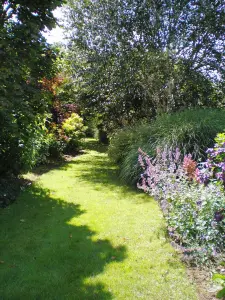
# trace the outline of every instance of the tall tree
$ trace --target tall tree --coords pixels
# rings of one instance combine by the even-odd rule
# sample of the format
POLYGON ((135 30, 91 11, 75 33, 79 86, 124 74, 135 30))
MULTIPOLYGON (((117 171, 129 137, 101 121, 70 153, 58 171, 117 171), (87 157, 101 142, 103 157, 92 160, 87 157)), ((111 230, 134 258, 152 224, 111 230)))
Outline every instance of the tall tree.
POLYGON ((138 115, 147 116, 158 112, 175 110, 185 106, 202 105, 214 105, 217 94, 216 85, 224 79, 225 58, 223 54, 225 49, 224 36, 225 5, 223 0, 214 1, 204 0, 187 1, 165 0, 161 1, 149 0, 117 0, 113 1, 105 0, 93 1, 95 0, 77 1, 69 0, 70 5, 68 25, 71 40, 70 47, 73 72, 82 84, 82 96, 90 105, 97 106, 98 110, 106 110, 111 113, 121 111, 116 116, 117 121, 119 115, 128 119, 138 115))
POLYGON ((16 0, 10 0, 8 1, 1 1, 0 6, 0 83, 1 81, 0 91, 0 175, 7 171, 17 173, 22 166, 22 156, 29 155, 28 148, 28 144, 32 147, 30 140, 43 118, 42 116, 46 111, 49 100, 47 94, 43 90, 41 86, 41 78, 51 76, 53 71, 53 62, 56 55, 46 42, 41 33, 46 27, 50 29, 54 26, 56 20, 51 12, 58 6, 62 4, 62 0, 50 0, 46 1, 34 0, 28 0, 24 1, 16 0))

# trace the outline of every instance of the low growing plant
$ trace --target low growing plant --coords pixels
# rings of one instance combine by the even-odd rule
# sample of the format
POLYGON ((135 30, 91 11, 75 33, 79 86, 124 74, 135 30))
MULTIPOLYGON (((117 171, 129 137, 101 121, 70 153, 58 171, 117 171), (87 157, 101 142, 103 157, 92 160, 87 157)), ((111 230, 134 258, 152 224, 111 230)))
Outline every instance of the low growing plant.
POLYGON ((218 259, 225 248, 225 196, 220 186, 211 183, 206 186, 200 185, 195 181, 194 176, 196 164, 190 156, 185 156, 183 160, 178 148, 175 152, 168 149, 161 151, 158 149, 156 157, 152 159, 139 148, 139 163, 143 170, 138 187, 158 199, 164 212, 168 225, 169 234, 180 247, 182 251, 192 262, 199 263, 205 263, 218 259))

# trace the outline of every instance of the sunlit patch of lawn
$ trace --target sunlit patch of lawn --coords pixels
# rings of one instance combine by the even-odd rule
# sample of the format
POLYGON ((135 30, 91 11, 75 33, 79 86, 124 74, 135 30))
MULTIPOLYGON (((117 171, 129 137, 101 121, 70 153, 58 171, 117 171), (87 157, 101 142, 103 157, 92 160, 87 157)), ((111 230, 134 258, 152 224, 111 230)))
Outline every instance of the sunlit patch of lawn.
POLYGON ((86 153, 75 158, 70 162, 55 169, 48 171, 41 175, 38 180, 22 193, 15 203, 1 211, 0 288, 1 299, 142 299, 150 299, 154 300, 169 299, 197 299, 194 286, 188 279, 184 267, 166 238, 165 225, 162 214, 156 202, 148 196, 124 186, 119 183, 115 166, 110 163, 103 147, 97 145, 95 141, 89 140, 86 144, 87 149, 86 153))

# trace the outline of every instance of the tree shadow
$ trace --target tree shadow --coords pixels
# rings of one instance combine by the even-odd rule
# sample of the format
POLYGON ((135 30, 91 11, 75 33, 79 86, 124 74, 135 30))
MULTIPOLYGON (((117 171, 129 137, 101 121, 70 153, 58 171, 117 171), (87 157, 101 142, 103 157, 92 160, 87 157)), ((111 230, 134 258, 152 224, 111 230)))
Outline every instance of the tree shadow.
POLYGON ((95 139, 85 139, 83 145, 84 149, 94 151, 101 153, 105 153, 107 151, 108 147, 108 145, 103 144, 98 141, 95 139))
MULTIPOLYGON (((117 192, 120 193, 121 197, 125 197, 127 196, 131 197, 133 196, 137 197, 137 193, 141 195, 139 196, 143 196, 143 191, 138 190, 136 186, 132 185, 127 185, 120 179, 118 167, 106 157, 99 156, 97 152, 95 153, 93 152, 90 160, 86 159, 85 161, 75 160, 72 161, 68 164, 61 167, 60 169, 65 170, 73 169, 73 165, 82 165, 82 171, 78 173, 76 171, 70 176, 75 176, 81 180, 82 182, 86 182, 90 184, 94 189, 99 190, 109 190, 113 190, 117 189, 117 192)), ((142 201, 147 202, 152 201, 152 197, 142 197, 142 201)))
POLYGON ((86 139, 83 146, 84 146, 85 150, 72 160, 68 162, 65 161, 60 163, 59 165, 56 164, 49 168, 44 166, 35 169, 31 172, 38 176, 54 169, 57 169, 66 171, 73 168, 74 165, 78 165, 82 166, 82 171, 78 173, 75 171, 71 176, 75 176, 80 178, 84 182, 89 182, 95 190, 106 189, 112 189, 119 188, 119 193, 123 196, 137 196, 138 193, 142 198, 141 202, 147 202, 152 201, 152 197, 142 197, 143 191, 138 190, 136 186, 130 186, 123 183, 119 177, 119 171, 117 166, 107 158, 107 146, 98 142, 97 140, 93 139, 86 139), (80 160, 79 158, 83 156, 81 155, 89 152, 87 151, 92 151, 90 159, 80 160), (105 158, 98 154, 105 154, 105 158))
POLYGON ((52 160, 47 162, 47 163, 39 165, 40 166, 35 167, 32 171, 32 173, 36 174, 36 175, 40 176, 46 173, 47 173, 52 170, 57 169, 58 169, 67 165, 68 163, 65 159, 61 158, 57 160, 52 160))
POLYGON ((60 158, 56 159, 50 159, 44 164, 42 164, 36 167, 31 172, 39 176, 40 176, 52 170, 61 168, 66 167, 70 162, 71 164, 72 159, 75 158, 79 157, 79 156, 87 153, 87 151, 95 151, 99 153, 105 153, 107 150, 108 146, 101 143, 94 139, 89 138, 84 140, 83 145, 83 150, 80 150, 80 152, 76 152, 76 155, 65 155, 60 158))
POLYGON ((5 299, 113 299, 113 296, 101 282, 90 283, 92 278, 103 272, 106 265, 110 263, 117 263, 126 258, 126 248, 123 246, 113 247, 109 240, 104 239, 93 241, 94 231, 84 225, 73 225, 79 216, 86 213, 79 206, 72 203, 68 203, 54 197, 50 191, 41 189, 36 186, 31 186, 21 194, 18 200, 12 205, 4 210, 1 220, 1 263, 0 267, 1 279, 1 296, 5 299))

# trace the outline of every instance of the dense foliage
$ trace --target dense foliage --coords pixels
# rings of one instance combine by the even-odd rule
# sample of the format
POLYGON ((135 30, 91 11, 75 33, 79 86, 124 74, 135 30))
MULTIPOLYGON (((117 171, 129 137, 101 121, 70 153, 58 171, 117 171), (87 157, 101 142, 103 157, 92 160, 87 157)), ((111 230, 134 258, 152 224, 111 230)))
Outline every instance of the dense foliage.
POLYGON ((41 33, 46 27, 50 29, 54 26, 55 22, 52 11, 63 2, 61 0, 47 1, 10 1, 1 1, 0 8, 0 79, 1 83, 0 90, 0 177, 7 173, 12 173, 17 174, 23 169, 27 169, 35 163, 42 139, 44 139, 46 113, 51 99, 51 95, 43 89, 41 82, 44 77, 52 77, 55 72, 53 63, 57 54, 46 42, 41 33))
POLYGON ((183 253, 187 255, 189 260, 206 264, 219 259, 224 252, 225 248, 225 196, 220 184, 216 185, 213 181, 205 185, 197 183, 196 178, 197 163, 192 160, 190 155, 182 158, 181 153, 177 147, 176 152, 166 149, 162 151, 158 149, 156 158, 152 159, 139 148, 139 163, 143 170, 138 187, 158 199, 164 211, 167 220, 169 233, 170 235, 180 247, 183 253))
POLYGON ((109 154, 110 158, 120 165, 120 174, 122 179, 129 183, 135 183, 140 173, 140 169, 137 163, 137 150, 140 147, 151 156, 155 155, 155 149, 158 147, 164 148, 166 146, 174 150, 177 148, 181 149, 182 155, 192 153, 193 158, 198 159, 206 157, 205 151, 208 147, 212 147, 217 133, 223 131, 225 127, 225 115, 223 110, 215 109, 194 109, 190 110, 185 110, 181 112, 170 114, 159 115, 154 121, 142 123, 138 122, 130 127, 126 127, 113 135, 109 149, 109 154))
POLYGON ((60 158, 64 152, 74 152, 78 150, 80 143, 81 134, 77 134, 77 126, 82 128, 83 135, 86 128, 83 128, 82 118, 79 117, 80 110, 78 106, 74 103, 72 103, 71 95, 72 89, 70 92, 68 89, 68 84, 70 87, 70 82, 68 78, 63 76, 65 74, 57 74, 56 76, 50 79, 44 79, 42 84, 45 90, 50 92, 52 95, 52 99, 50 107, 50 113, 47 119, 47 127, 48 155, 53 158, 60 158), (68 129, 64 124, 68 124, 65 122, 70 122, 71 133, 68 129), (76 134, 76 141, 70 137, 73 135, 73 129, 74 131, 74 137, 76 134), (74 114, 75 118, 71 118, 74 114), (71 141, 74 140, 74 143, 71 141))
POLYGON ((144 1, 140 0, 118 1, 79 1, 69 0, 69 4, 67 29, 70 39, 68 57, 71 63, 71 73, 77 86, 77 96, 85 108, 102 114, 104 125, 108 131, 131 123, 144 117, 152 117, 159 113, 176 111, 180 108, 198 106, 219 106, 224 98, 223 84, 224 76, 224 44, 223 40, 224 32, 224 12, 222 0, 214 2, 208 0, 194 1, 144 1))
POLYGON ((66 135, 67 139, 66 151, 68 152, 73 151, 79 149, 79 148, 81 141, 82 138, 85 137, 85 132, 86 128, 83 123, 83 119, 77 114, 76 113, 72 113, 70 117, 63 122, 62 127, 66 135))
POLYGON ((213 148, 211 148, 207 149, 207 153, 208 157, 207 161, 201 164, 201 168, 198 171, 197 178, 199 182, 206 184, 213 178, 214 180, 219 182, 225 185, 225 133, 219 133, 215 139, 216 144, 215 144, 213 148))

